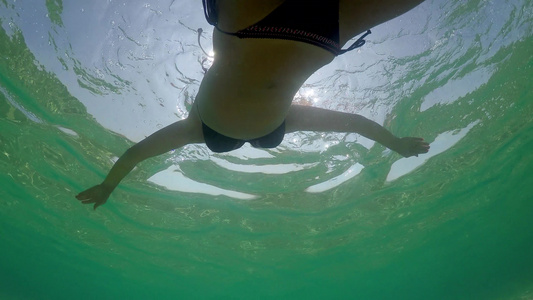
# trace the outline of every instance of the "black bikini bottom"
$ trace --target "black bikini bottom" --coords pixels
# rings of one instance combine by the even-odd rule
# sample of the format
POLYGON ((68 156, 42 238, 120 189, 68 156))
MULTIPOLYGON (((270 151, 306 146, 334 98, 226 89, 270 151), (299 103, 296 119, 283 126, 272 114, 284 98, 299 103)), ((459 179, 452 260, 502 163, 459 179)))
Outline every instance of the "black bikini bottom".
POLYGON ((202 127, 205 143, 210 150, 217 153, 227 152, 238 149, 244 145, 244 143, 249 142, 254 148, 275 148, 282 142, 285 132, 285 121, 276 129, 272 132, 262 137, 249 140, 244 140, 228 137, 219 133, 212 129, 202 122, 202 127))

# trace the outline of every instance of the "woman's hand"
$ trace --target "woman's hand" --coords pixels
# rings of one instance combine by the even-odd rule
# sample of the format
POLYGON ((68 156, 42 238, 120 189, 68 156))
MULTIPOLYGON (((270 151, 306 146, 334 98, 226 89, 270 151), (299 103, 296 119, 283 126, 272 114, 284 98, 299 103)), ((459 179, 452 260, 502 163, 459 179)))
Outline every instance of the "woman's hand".
POLYGON ((411 137, 398 138, 394 145, 391 149, 405 157, 418 156, 418 154, 426 153, 429 151, 430 147, 428 143, 424 142, 423 138, 411 137))
POLYGON ((105 204, 111 193, 113 190, 107 187, 102 184, 90 188, 76 195, 76 198, 84 204, 90 204, 94 203, 94 209, 104 204, 105 204))

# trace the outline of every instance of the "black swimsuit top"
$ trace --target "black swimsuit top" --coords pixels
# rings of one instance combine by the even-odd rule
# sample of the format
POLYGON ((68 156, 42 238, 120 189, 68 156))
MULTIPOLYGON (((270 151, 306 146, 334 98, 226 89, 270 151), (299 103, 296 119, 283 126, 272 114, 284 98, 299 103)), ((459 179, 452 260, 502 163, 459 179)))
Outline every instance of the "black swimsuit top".
POLYGON ((339 34, 339 1, 331 0, 286 0, 263 19, 253 25, 234 33, 221 30, 218 26, 218 15, 216 9, 215 0, 203 0, 204 10, 207 21, 221 32, 241 38, 277 39, 281 39, 297 41, 308 43, 322 48, 329 51, 337 56, 359 47, 365 44, 364 38, 371 33, 370 29, 347 49, 341 49, 339 34))

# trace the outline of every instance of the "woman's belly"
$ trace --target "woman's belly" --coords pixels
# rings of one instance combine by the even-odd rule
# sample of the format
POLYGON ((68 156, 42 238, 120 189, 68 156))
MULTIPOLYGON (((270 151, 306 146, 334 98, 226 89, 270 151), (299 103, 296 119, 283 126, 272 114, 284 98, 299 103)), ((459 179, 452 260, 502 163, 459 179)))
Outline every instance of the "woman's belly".
POLYGON ((288 92, 283 88, 275 87, 270 88, 262 86, 251 86, 244 83, 239 84, 238 81, 217 80, 207 88, 201 89, 196 99, 198 110, 200 117, 205 124, 216 131, 227 136, 240 139, 251 139, 263 136, 271 132, 275 129, 284 121, 287 112, 291 104, 294 94, 292 91, 288 92))
POLYGON ((284 121, 295 94, 309 76, 317 70, 332 60, 334 56, 325 50, 311 45, 299 42, 280 40, 250 39, 241 39, 223 34, 215 30, 214 38, 215 54, 215 62, 209 70, 203 80, 196 101, 200 117, 207 126, 226 136, 242 139, 251 139, 263 136, 273 131, 284 121))

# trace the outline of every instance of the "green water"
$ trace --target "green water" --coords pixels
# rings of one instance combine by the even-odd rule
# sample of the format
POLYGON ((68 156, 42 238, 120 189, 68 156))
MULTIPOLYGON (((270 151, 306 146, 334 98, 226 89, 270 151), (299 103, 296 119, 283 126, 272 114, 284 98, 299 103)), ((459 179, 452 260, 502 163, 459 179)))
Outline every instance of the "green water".
MULTIPOLYGON (((533 47, 533 4, 529 1, 429 1, 400 23, 410 29, 409 18, 419 17, 422 26, 403 32, 391 25, 375 28, 375 39, 348 60, 337 59, 346 72, 333 70, 324 78, 308 84, 321 96, 345 95, 318 105, 355 112, 359 107, 370 117, 383 117, 383 124, 399 135, 425 136, 436 154, 417 162, 421 166, 391 181, 386 178, 400 157, 376 145, 367 149, 344 135, 319 135, 310 132, 288 137, 279 150, 262 157, 214 156, 198 144, 143 163, 126 178, 107 204, 96 211, 75 201, 74 194, 101 181, 113 163, 111 159, 122 154, 137 138, 172 119, 159 120, 157 110, 165 110, 173 118, 181 117, 180 107, 189 107, 201 69, 181 71, 192 78, 172 100, 148 96, 174 92, 157 87, 171 77, 155 53, 167 53, 181 69, 186 52, 178 49, 158 52, 144 46, 178 43, 182 37, 150 40, 150 32, 167 31, 169 37, 180 21, 193 28, 199 25, 185 17, 190 14, 203 21, 200 7, 172 2, 148 5, 132 1, 125 12, 125 5, 84 7, 71 1, 41 1, 30 9, 18 1, 2 0, 0 8, 0 299, 533 299, 533 47), (196 192, 174 191, 148 181, 154 174, 176 165, 185 178, 224 189, 256 196, 253 200, 196 192), (91 11, 98 18, 115 15, 126 24, 100 44, 93 40, 97 52, 91 60, 76 41, 91 38, 91 26, 74 27, 78 13, 91 11), (224 169, 220 160, 240 168, 304 163, 308 167, 280 174, 224 169), (365 166, 359 174, 334 187, 313 193, 305 189, 340 176, 354 164, 365 166), (135 73, 145 60, 153 62, 154 73, 145 74, 153 88, 145 93, 126 72, 135 73), (112 56, 131 43, 133 49, 118 57, 112 56), (356 78, 344 85, 335 80, 339 74, 344 78, 356 78), (184 19, 168 21, 178 8, 184 19), (411 37, 426 41, 417 47, 409 44, 411 37), (113 109, 117 122, 104 113, 113 109), (136 35, 135 24, 145 28, 136 35)), ((194 44, 196 36, 184 29, 194 53, 202 55, 194 44)), ((102 20, 101 26, 118 29, 102 20)))

